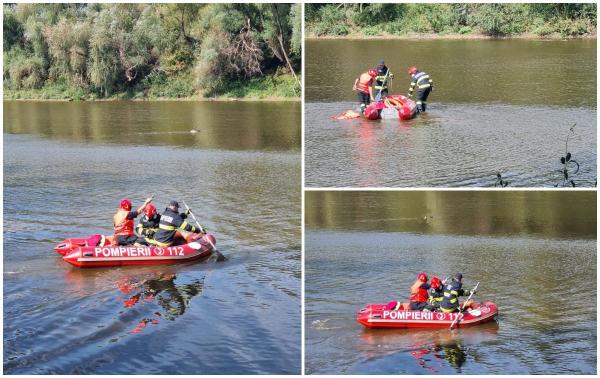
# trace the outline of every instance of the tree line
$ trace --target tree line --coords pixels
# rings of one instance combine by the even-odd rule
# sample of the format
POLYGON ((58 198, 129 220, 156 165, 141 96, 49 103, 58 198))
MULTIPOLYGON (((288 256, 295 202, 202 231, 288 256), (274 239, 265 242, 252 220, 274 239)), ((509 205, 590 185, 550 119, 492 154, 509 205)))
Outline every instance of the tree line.
POLYGON ((438 4, 397 4, 339 3, 337 4, 306 4, 305 9, 307 33, 313 36, 342 36, 352 34, 368 36, 387 35, 400 35, 410 33, 434 33, 438 34, 451 33, 465 34, 478 33, 495 37, 527 33, 543 36, 555 34, 564 37, 591 35, 596 36, 596 3, 579 4, 573 3, 529 3, 525 4, 507 3, 486 3, 482 4, 470 3, 438 4))
POLYGON ((103 98, 122 92, 139 93, 154 91, 154 95, 169 97, 189 96, 197 93, 207 96, 219 95, 229 88, 268 78, 284 77, 297 96, 300 90, 301 42, 301 4, 273 4, 5 4, 3 21, 4 87, 12 90, 41 88, 56 86, 103 98))

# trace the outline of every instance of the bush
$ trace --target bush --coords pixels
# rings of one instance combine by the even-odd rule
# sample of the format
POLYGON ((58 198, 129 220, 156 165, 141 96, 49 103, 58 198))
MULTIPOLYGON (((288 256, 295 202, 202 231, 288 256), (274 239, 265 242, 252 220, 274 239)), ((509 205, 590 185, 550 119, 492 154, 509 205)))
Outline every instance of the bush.
POLYGON ((458 33, 464 35, 464 34, 468 34, 472 33, 473 30, 472 29, 470 26, 462 26, 458 31, 458 33))
POLYGON ((560 19, 556 24, 556 31, 560 33, 563 37, 578 36, 586 34, 588 29, 588 25, 585 21, 580 19, 576 20, 566 19, 560 19))
POLYGON ((342 8, 338 9, 336 5, 332 4, 328 4, 321 8, 319 12, 320 26, 319 35, 327 34, 336 35, 346 35, 349 33, 349 29, 346 24, 347 20, 346 14, 342 8))
POLYGON ((195 91, 193 83, 193 79, 191 75, 188 74, 172 78, 167 78, 166 76, 161 80, 156 80, 149 84, 147 96, 151 98, 161 97, 172 98, 176 98, 189 97, 194 95, 195 91))
POLYGON ((26 56, 22 51, 17 50, 10 57, 6 63, 8 76, 8 81, 13 89, 38 89, 43 86, 46 75, 44 68, 43 60, 41 58, 37 57, 26 56))
POLYGON ((363 29, 363 31, 364 35, 371 36, 377 36, 382 34, 383 32, 380 27, 381 26, 371 26, 363 29))

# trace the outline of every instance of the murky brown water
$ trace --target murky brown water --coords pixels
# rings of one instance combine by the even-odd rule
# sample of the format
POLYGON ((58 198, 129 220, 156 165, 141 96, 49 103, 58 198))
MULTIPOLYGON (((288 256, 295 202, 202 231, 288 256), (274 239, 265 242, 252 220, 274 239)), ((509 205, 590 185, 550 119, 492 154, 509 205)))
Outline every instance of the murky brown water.
POLYGON ((511 187, 551 187, 562 183, 560 157, 565 155, 565 141, 571 125, 577 124, 568 149, 580 164, 580 171, 572 177, 576 185, 591 187, 596 183, 596 40, 552 41, 505 40, 498 41, 408 40, 308 40, 306 44, 306 94, 305 159, 306 185, 310 187, 354 187, 358 186, 419 187, 493 186, 497 172, 508 180, 511 187), (385 121, 335 121, 330 118, 356 106, 352 85, 356 76, 374 65, 383 57, 395 76, 390 92, 405 94, 410 86, 406 68, 414 63, 432 76, 436 87, 429 99, 428 113, 409 122, 385 121))
POLYGON ((483 192, 306 192, 305 283, 306 370, 308 374, 571 374, 596 374, 596 303, 597 252, 596 247, 596 192, 483 192), (461 270, 468 288, 481 281, 475 300, 492 300, 499 306, 499 322, 451 332, 447 329, 421 330, 410 329, 368 330, 356 322, 356 311, 367 303, 385 303, 394 299, 408 299, 409 287, 420 270, 444 278, 461 270))
POLYGON ((4 372, 8 374, 242 374, 255 373, 300 374, 300 220, 300 104, 290 103, 180 103, 146 102, 76 103, 4 102, 4 372), (155 203, 161 212, 170 199, 185 200, 216 238, 219 250, 230 259, 225 262, 210 261, 180 265, 77 270, 64 262, 51 248, 64 238, 112 232, 111 218, 121 197, 130 197, 136 205, 151 194, 156 194, 155 203), (190 128, 200 131, 190 135, 190 128))

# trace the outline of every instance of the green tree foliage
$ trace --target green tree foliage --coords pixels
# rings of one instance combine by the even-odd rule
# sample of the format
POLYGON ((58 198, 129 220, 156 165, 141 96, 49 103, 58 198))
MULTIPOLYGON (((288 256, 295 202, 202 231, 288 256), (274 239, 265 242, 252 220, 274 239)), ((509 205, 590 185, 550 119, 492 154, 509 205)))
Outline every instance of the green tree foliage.
POLYGON ((285 73, 295 76, 300 67, 301 47, 301 9, 299 4, 186 4, 4 4, 4 71, 5 89, 33 89, 48 85, 78 88, 101 97, 107 97, 117 93, 146 91, 153 87, 161 94, 190 96, 195 92, 216 94, 230 83, 240 84, 255 78, 285 73))
POLYGON ((451 4, 402 3, 398 4, 358 3, 322 4, 307 3, 305 7, 306 23, 308 33, 314 35, 332 35, 341 36, 353 33, 367 35, 422 33, 461 33, 478 32, 486 35, 497 36, 530 33, 541 35, 556 33, 566 36, 596 35, 596 3, 558 3, 554 4, 538 3, 517 4, 513 3, 491 3, 479 4, 475 3, 451 4))

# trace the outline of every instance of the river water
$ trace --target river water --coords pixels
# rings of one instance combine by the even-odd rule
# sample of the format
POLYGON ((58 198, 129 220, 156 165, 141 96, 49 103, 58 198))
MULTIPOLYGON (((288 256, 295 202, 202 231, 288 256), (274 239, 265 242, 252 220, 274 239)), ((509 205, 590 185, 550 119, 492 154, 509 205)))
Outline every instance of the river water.
POLYGON ((428 40, 307 40, 306 45, 306 103, 305 147, 306 185, 310 187, 350 187, 355 186, 418 187, 494 186, 497 172, 509 181, 510 187, 551 187, 562 184, 560 157, 565 155, 565 142, 571 126, 575 123, 574 133, 569 139, 568 150, 580 165, 579 173, 570 175, 577 186, 593 186, 596 182, 596 50, 596 40, 546 41, 524 40, 428 40), (428 101, 428 113, 406 122, 393 121, 332 120, 331 117, 357 107, 352 85, 357 75, 375 65, 379 59, 384 59, 394 74, 390 93, 406 94, 409 86, 407 66, 416 65, 432 76, 435 88, 428 101))
POLYGON ((306 373, 314 374, 597 374, 597 363, 597 309, 596 192, 312 192, 306 193, 305 280, 306 373), (494 301, 499 307, 499 321, 453 331, 446 329, 419 330, 413 329, 368 330, 355 321, 357 310, 367 303, 386 303, 392 300, 408 300, 409 288, 420 270, 444 278, 458 271, 464 273, 465 287, 472 288, 477 281, 481 282, 474 299, 494 301))
POLYGON ((35 102, 4 102, 4 370, 6 374, 300 374, 300 298, 301 234, 300 111, 299 103, 127 102, 63 103, 35 102), (202 223, 216 236, 218 249, 229 259, 223 262, 211 260, 180 265, 112 268, 80 270, 67 264, 51 248, 64 238, 111 232, 111 218, 121 197, 131 197, 135 207, 153 193, 160 213, 171 198, 187 202, 202 223))

